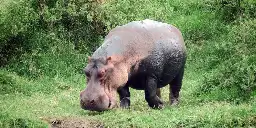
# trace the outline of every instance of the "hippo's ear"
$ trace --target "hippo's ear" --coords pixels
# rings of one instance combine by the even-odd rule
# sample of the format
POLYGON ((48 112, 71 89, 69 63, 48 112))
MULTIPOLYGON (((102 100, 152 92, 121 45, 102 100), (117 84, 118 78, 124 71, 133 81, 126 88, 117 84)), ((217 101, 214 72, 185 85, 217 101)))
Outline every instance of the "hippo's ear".
POLYGON ((90 63, 91 59, 90 55, 89 57, 88 55, 88 63, 90 63))
POLYGON ((110 55, 108 58, 107 56, 107 61, 112 61, 110 60, 112 59, 110 55))
POLYGON ((108 56, 106 60, 107 63, 112 62, 110 63, 114 63, 116 60, 115 56, 108 56))
POLYGON ((110 63, 114 65, 118 63, 119 61, 120 63, 121 57, 120 56, 112 55, 113 56, 108 56, 106 60, 107 64, 111 64, 110 63))
POLYGON ((112 63, 113 65, 114 59, 112 56, 108 56, 106 60, 106 64, 108 64, 112 63))

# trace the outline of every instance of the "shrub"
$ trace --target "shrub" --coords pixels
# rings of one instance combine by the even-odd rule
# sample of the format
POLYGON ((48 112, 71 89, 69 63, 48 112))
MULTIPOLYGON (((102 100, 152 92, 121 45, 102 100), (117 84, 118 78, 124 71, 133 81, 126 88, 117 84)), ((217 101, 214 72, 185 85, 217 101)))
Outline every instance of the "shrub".
POLYGON ((19 56, 23 53, 29 50, 29 47, 26 47, 26 40, 31 37, 35 29, 36 23, 38 19, 38 16, 34 11, 31 4, 31 0, 23 1, 13 0, 11 1, 3 0, 0 6, 0 59, 0 67, 1 67, 7 64, 10 59, 15 56, 19 56))
POLYGON ((0 113, 0 127, 9 128, 32 128, 36 127, 40 128, 44 128, 48 126, 48 124, 46 124, 46 123, 35 120, 25 119, 27 118, 22 118, 14 117, 4 113, 0 113))
POLYGON ((190 40, 193 42, 200 40, 208 40, 217 37, 224 29, 223 24, 216 19, 212 11, 212 7, 208 7, 210 1, 194 0, 184 1, 164 0, 160 1, 142 0, 136 1, 138 0, 114 0, 103 5, 104 15, 103 21, 106 27, 106 32, 115 27, 121 25, 125 24, 129 22, 137 20, 150 19, 168 23, 173 25, 179 28, 182 32, 184 36, 185 40, 190 40), (147 2, 149 4, 143 4, 147 2))
POLYGON ((76 73, 80 73, 85 63, 87 57, 86 56, 98 47, 100 43, 100 37, 103 33, 104 29, 99 19, 98 14, 100 15, 100 7, 98 3, 89 0, 87 1, 82 0, 78 1, 60 1, 62 0, 48 1, 41 0, 39 1, 31 0, 19 1, 14 0, 12 1, 4 1, 5 6, 1 6, 0 25, 0 32, 2 32, 0 38, 1 46, 0 44, 1 56, 0 54, 1 59, 0 66, 5 67, 12 71, 16 72, 20 75, 26 76, 30 78, 38 78, 44 75, 52 77, 60 74, 65 77, 73 75, 76 73))
POLYGON ((27 46, 30 46, 32 49, 30 53, 25 53, 21 55, 21 57, 12 60, 9 65, 5 66, 10 70, 8 71, 13 71, 19 74, 19 75, 26 76, 29 78, 39 78, 45 76, 51 77, 60 76, 66 78, 67 78, 73 75, 81 73, 82 69, 84 68, 85 62, 86 62, 88 53, 80 54, 79 53, 79 52, 74 50, 74 45, 72 42, 68 42, 64 40, 61 40, 53 33, 38 32, 38 33, 34 35, 35 36, 27 41, 27 46), (32 43, 35 42, 37 43, 32 43))
POLYGON ((100 44, 99 40, 101 36, 105 35, 104 31, 105 27, 101 20, 101 16, 103 13, 100 5, 96 1, 90 0, 70 0, 68 1, 56 0, 54 2, 50 2, 40 3, 44 5, 40 11, 41 15, 41 19, 44 24, 46 24, 46 28, 52 30, 58 30, 54 32, 63 38, 68 41, 73 42, 75 46, 74 48, 83 52, 94 51, 100 44))
POLYGON ((228 37, 231 37, 227 41, 232 42, 228 50, 234 54, 229 54, 229 58, 228 58, 218 65, 214 72, 205 75, 205 78, 203 84, 200 88, 201 88, 199 93, 215 93, 215 99, 222 100, 235 101, 239 101, 248 100, 255 93, 256 89, 256 51, 255 46, 256 34, 255 29, 256 31, 256 20, 255 19, 251 20, 248 20, 237 25, 231 28, 231 30, 228 37))
POLYGON ((186 20, 182 18, 181 19, 183 20, 174 21, 177 26, 182 32, 185 40, 195 44, 195 43, 199 42, 203 40, 209 40, 214 39, 221 35, 221 34, 225 33, 225 27, 222 23, 215 19, 213 13, 207 13, 199 11, 196 11, 191 14, 192 15, 183 16, 181 17, 186 17, 186 20))
POLYGON ((22 1, 14 0, 10 1, 4 0, 1 6, 0 19, 0 41, 1 59, 0 66, 2 67, 9 64, 11 59, 12 60, 20 58, 24 54, 32 54, 31 52, 39 48, 45 50, 50 47, 47 43, 47 41, 43 42, 47 44, 37 44, 40 43, 46 34, 54 34, 57 39, 65 40, 63 41, 73 43, 74 46, 73 49, 83 52, 91 52, 95 50, 100 44, 100 38, 104 33, 104 26, 101 21, 99 16, 101 12, 99 4, 95 2, 88 0, 86 1, 82 0, 76 1, 72 0, 68 1, 57 0, 53 1, 47 1, 41 0, 37 1, 33 0, 28 0, 22 1), (38 33, 44 32, 41 37, 38 33), (36 38, 41 39, 36 41, 36 38))
POLYGON ((215 1, 216 7, 216 15, 222 19, 224 21, 228 23, 233 21, 239 18, 240 17, 248 17, 252 18, 256 16, 256 2, 253 0, 217 0, 215 1))
POLYGON ((0 94, 10 94, 21 93, 26 95, 30 95, 31 93, 31 89, 28 84, 29 83, 13 74, 3 70, 0 70, 0 85, 1 83, 0 90, 0 94))
POLYGON ((165 22, 169 20, 173 14, 173 10, 174 8, 170 5, 171 1, 165 0, 160 1, 142 0, 114 0, 112 1, 107 3, 101 6, 104 8, 104 24, 105 22, 107 28, 106 30, 107 32, 111 29, 119 25, 122 25, 132 21, 138 20, 151 19, 165 22))
POLYGON ((35 27, 36 22, 38 18, 38 16, 34 11, 31 4, 31 0, 22 1, 16 0, 10 0, 12 1, 7 0, 3 0, 3 3, 1 3, 0 8, 0 49, 8 40, 9 42, 10 38, 17 36, 20 34, 22 35, 22 34, 33 31, 33 27, 35 27))

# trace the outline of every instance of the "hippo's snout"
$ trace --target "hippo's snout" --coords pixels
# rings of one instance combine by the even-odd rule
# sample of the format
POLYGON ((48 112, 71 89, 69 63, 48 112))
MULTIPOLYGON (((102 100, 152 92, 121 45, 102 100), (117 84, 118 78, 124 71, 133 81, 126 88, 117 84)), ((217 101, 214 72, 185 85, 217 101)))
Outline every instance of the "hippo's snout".
POLYGON ((82 93, 81 91, 80 98, 80 105, 82 109, 96 111, 102 111, 111 109, 112 103, 111 105, 111 100, 109 99, 107 95, 102 95, 104 94, 98 95, 92 95, 88 94, 83 91, 82 93))

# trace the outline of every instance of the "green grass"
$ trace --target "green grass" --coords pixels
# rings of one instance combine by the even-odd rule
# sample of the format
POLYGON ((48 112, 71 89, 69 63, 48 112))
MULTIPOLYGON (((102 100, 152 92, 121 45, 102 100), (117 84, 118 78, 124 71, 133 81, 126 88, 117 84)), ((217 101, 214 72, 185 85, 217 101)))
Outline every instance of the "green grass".
MULTIPOLYGON (((202 76, 194 70, 188 66, 186 72, 181 93, 181 103, 177 106, 168 106, 168 86, 162 89, 162 96, 165 103, 165 108, 161 110, 155 110, 148 107, 146 102, 144 99, 144 95, 143 91, 131 90, 131 109, 125 110, 119 108, 103 112, 93 112, 82 110, 79 105, 79 93, 84 87, 84 81, 78 82, 77 85, 72 83, 64 82, 55 83, 55 85, 51 86, 44 82, 45 89, 52 92, 51 87, 58 86, 62 84, 69 84, 70 88, 64 89, 55 89, 54 93, 34 92, 29 96, 19 93, 13 93, 0 95, 0 111, 1 109, 0 118, 0 127, 9 126, 11 127, 15 121, 20 121, 24 123, 17 124, 17 127, 22 127, 21 125, 32 127, 47 127, 44 120, 46 119, 67 117, 72 118, 76 117, 96 120, 104 123, 105 126, 114 127, 217 127, 252 126, 256 124, 255 113, 256 115, 255 103, 247 103, 236 105, 227 102, 209 101, 203 101, 192 93, 202 81, 202 76)), ((32 84, 37 83, 37 81, 28 81, 26 82, 32 84)), ((18 81, 24 78, 17 78, 16 81, 18 81)), ((83 78, 82 74, 80 77, 83 78)))
POLYGON ((45 25, 41 24, 37 5, 34 0, 0 0, 0 44, 1 56, 0 83, 0 128, 13 128, 48 127, 53 118, 60 119, 64 118, 81 120, 79 119, 99 121, 106 127, 205 127, 256 127, 256 121, 256 62, 256 48, 255 44, 256 30, 255 10, 256 4, 250 0, 243 0, 241 6, 245 11, 244 15, 236 15, 237 20, 229 17, 225 14, 233 15, 231 6, 237 5, 235 0, 226 5, 210 0, 163 0, 159 1, 147 0, 113 0, 91 10, 87 8, 90 4, 83 0, 79 0, 75 3, 70 2, 67 7, 61 0, 48 3, 48 7, 44 11, 45 25), (168 106, 169 87, 163 87, 162 96, 165 103, 164 109, 156 110, 149 108, 144 98, 144 92, 131 89, 131 109, 122 109, 118 108, 103 112, 94 112, 82 110, 79 103, 79 94, 85 87, 85 76, 81 73, 86 63, 87 57, 100 42, 101 38, 96 31, 101 30, 105 27, 107 31, 118 25, 124 24, 133 20, 140 20, 148 18, 172 24, 178 27, 182 32, 186 42, 188 56, 179 106, 168 106), (96 15, 97 22, 104 24, 95 28, 93 15, 96 15))

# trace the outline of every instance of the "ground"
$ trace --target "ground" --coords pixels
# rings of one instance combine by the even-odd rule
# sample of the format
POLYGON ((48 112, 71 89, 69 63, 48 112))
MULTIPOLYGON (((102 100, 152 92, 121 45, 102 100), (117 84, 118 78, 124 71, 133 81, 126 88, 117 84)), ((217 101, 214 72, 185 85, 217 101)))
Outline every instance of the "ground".
POLYGON ((99 8, 88 8, 88 1, 81 0, 77 2, 71 1, 67 4, 60 4, 64 0, 45 1, 52 6, 44 8, 42 17, 35 0, 0 0, 0 56, 1 61, 0 76, 0 128, 11 128, 70 127, 162 127, 236 127, 256 127, 256 121, 256 60, 255 43, 256 31, 255 9, 256 5, 255 0, 214 0, 163 0, 159 1, 153 0, 120 0, 112 0, 99 8), (176 106, 168 106, 169 87, 162 88, 162 96, 166 106, 161 110, 156 110, 149 108, 144 98, 144 92, 131 89, 131 109, 123 109, 118 108, 103 112, 93 112, 82 110, 79 104, 79 92, 85 88, 85 78, 81 70, 86 64, 88 57, 102 41, 100 41, 102 37, 95 30, 105 29, 109 30, 118 25, 122 25, 134 20, 142 20, 146 18, 154 19, 172 24, 181 30, 185 40, 188 52, 188 58, 181 94, 180 104, 176 106), (83 24, 86 22, 94 24, 94 20, 103 22, 102 28, 91 24, 83 24), (99 14, 99 17, 91 19, 94 14, 99 14), (67 25, 72 21, 71 26, 67 25), (46 21, 41 22, 42 18, 46 21))
MULTIPOLYGON (((94 112, 82 110, 79 104, 79 93, 83 87, 83 85, 78 88, 71 88, 51 94, 39 93, 33 93, 31 96, 17 95, 0 95, 0 108, 2 115, 7 114, 14 122, 20 119, 28 120, 34 122, 26 125, 33 127, 37 127, 39 122, 43 122, 42 127, 51 126, 55 128, 62 127, 76 127, 80 128, 85 127, 220 127, 245 126, 255 124, 256 120, 255 111, 255 104, 249 104, 245 103, 237 105, 222 101, 204 101, 194 95, 195 87, 200 84, 202 77, 195 70, 188 70, 185 74, 181 95, 181 103, 177 106, 169 106, 168 101, 169 87, 162 88, 162 97, 165 103, 164 109, 160 110, 155 110, 148 107, 146 102, 144 99, 144 95, 143 91, 131 90, 131 108, 127 110, 118 108, 109 111, 101 112, 94 112)), ((5 126, 7 122, 1 121, 0 125, 5 126)), ((2 118, 7 118, 7 116, 3 116, 2 118)))

